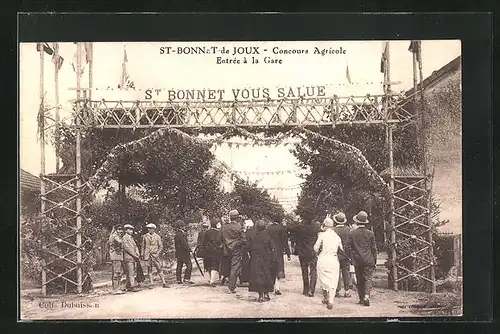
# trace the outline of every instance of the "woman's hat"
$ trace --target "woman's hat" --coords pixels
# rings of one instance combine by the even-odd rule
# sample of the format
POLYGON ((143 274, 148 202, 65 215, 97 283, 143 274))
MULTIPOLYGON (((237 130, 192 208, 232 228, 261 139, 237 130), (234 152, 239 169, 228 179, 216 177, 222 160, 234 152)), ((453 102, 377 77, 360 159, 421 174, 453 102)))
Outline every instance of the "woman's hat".
POLYGON ((125 228, 123 229, 134 229, 134 227, 133 226, 129 224, 125 224, 123 227, 125 228))
POLYGON ((361 224, 367 224, 369 223, 368 219, 368 215, 366 212, 362 211, 360 211, 357 215, 353 217, 353 219, 356 223, 361 224))
POLYGON ((328 217, 324 219, 323 223, 324 227, 333 227, 334 225, 334 221, 330 218, 328 217))
POLYGON ((146 228, 151 228, 156 229, 156 225, 152 223, 150 223, 146 225, 146 228))
POLYGON ((345 224, 347 222, 345 214, 341 212, 340 212, 334 216, 333 219, 336 224, 345 224))

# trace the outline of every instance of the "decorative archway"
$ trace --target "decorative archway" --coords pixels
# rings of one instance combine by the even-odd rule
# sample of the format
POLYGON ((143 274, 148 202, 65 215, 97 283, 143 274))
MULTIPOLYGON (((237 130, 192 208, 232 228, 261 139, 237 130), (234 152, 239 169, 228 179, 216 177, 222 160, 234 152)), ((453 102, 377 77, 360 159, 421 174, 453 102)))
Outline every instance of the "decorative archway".
POLYGON ((94 101, 86 97, 86 89, 78 89, 70 126, 74 128, 76 135, 76 147, 75 174, 42 175, 41 212, 48 223, 41 228, 55 228, 55 233, 43 245, 42 293, 46 294, 49 285, 62 281, 73 286, 80 294, 89 276, 86 267, 88 259, 82 257, 82 251, 89 241, 84 232, 84 225, 91 223, 85 215, 86 205, 81 205, 85 196, 99 185, 106 176, 106 164, 111 164, 127 146, 139 145, 150 138, 159 138, 166 133, 193 138, 180 130, 195 129, 201 133, 207 129, 224 130, 230 128, 250 136, 250 129, 265 129, 274 128, 287 129, 291 133, 307 133, 338 149, 347 151, 364 166, 368 174, 384 191, 389 201, 390 263, 390 268, 394 289, 398 290, 398 283, 405 282, 412 278, 422 278, 431 283, 431 290, 435 290, 434 266, 429 204, 430 189, 421 186, 426 183, 427 176, 419 174, 410 182, 395 174, 393 154, 393 129, 415 121, 415 113, 406 109, 411 98, 391 93, 375 96, 359 96, 320 98, 274 99, 246 101, 94 101), (387 131, 389 158, 388 164, 389 178, 388 184, 373 169, 360 151, 352 146, 321 135, 311 130, 318 127, 353 126, 369 126, 375 124, 385 124, 387 131), (90 128, 105 129, 109 128, 134 130, 139 128, 158 129, 146 138, 126 144, 119 145, 108 154, 108 160, 90 179, 84 180, 81 174, 81 130, 90 128), (408 257, 402 255, 404 244, 413 241, 421 241, 421 247, 411 258, 419 258, 425 253, 429 261, 407 261, 408 257), (418 234, 409 234, 403 229, 409 224, 425 225, 425 230, 418 234), (61 217, 58 221, 61 226, 50 226, 54 212, 61 217), (420 209, 402 212, 411 202, 420 209), (419 190, 417 195, 404 189, 419 190), (57 252, 53 251, 54 246, 58 248, 57 252))

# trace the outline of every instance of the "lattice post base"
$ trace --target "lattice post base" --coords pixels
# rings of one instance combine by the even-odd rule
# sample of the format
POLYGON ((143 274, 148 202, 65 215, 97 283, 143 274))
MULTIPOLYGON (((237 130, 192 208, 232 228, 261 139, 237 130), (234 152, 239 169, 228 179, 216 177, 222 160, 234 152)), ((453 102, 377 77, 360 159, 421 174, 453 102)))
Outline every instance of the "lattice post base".
POLYGON ((77 256, 77 251, 81 250, 84 255, 91 241, 84 235, 83 229, 77 230, 76 225, 76 219, 79 215, 83 221, 87 221, 83 214, 83 209, 77 210, 76 201, 81 195, 82 188, 77 188, 78 175, 74 174, 42 175, 41 178, 45 186, 45 193, 41 199, 45 204, 45 209, 42 213, 43 226, 41 235, 43 266, 42 280, 43 292, 47 294, 52 294, 78 292, 84 292, 90 290, 90 284, 87 261, 84 256, 80 261, 77 256), (82 275, 82 282, 78 284, 78 275, 82 275), (78 243, 78 234, 82 241, 78 243))
POLYGON ((399 289, 411 291, 432 291, 435 284, 435 279, 433 273, 433 269, 435 262, 433 254, 432 233, 432 228, 430 225, 428 201, 429 190, 425 187, 425 178, 422 176, 395 176, 394 199, 395 205, 394 214, 395 222, 396 242, 394 246, 396 250, 396 257, 394 262, 397 269, 397 275, 396 280, 399 289))

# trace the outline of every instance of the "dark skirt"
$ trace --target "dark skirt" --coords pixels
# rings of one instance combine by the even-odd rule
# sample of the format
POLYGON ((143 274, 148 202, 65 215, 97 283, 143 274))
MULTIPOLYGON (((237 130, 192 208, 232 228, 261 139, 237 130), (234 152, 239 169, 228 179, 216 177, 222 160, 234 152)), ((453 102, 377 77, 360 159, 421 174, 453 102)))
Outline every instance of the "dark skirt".
POLYGON ((208 272, 212 271, 213 270, 219 271, 220 263, 220 259, 216 257, 204 257, 203 260, 204 270, 208 272))
POLYGON ((274 289, 274 283, 270 267, 260 261, 251 261, 251 272, 249 284, 249 291, 254 292, 263 293, 272 292, 274 289))
POLYGON ((282 252, 275 252, 274 256, 275 258, 274 264, 274 268, 272 268, 272 273, 275 279, 277 278, 279 279, 283 279, 285 278, 285 274, 284 257, 282 252))
POLYGON ((244 252, 242 256, 242 268, 241 273, 239 279, 240 279, 240 283, 248 283, 250 280, 250 258, 248 252, 244 252))

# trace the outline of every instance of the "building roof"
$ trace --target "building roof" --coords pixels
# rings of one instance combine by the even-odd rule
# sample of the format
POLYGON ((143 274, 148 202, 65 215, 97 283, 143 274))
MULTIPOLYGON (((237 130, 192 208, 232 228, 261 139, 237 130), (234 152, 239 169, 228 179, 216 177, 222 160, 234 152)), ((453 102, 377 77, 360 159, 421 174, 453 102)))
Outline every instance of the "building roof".
POLYGON ((38 191, 40 191, 40 187, 41 183, 39 178, 23 169, 20 169, 20 184, 21 190, 38 191))
MULTIPOLYGON (((461 66, 461 56, 457 57, 444 66, 438 70, 434 71, 430 76, 423 80, 423 85, 424 89, 428 89, 432 87, 438 83, 449 75, 459 70, 461 66)), ((414 88, 412 88, 405 93, 408 96, 412 95, 414 91, 414 88)))

